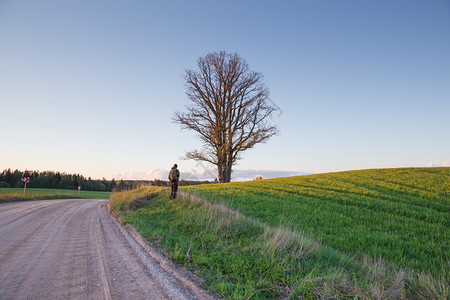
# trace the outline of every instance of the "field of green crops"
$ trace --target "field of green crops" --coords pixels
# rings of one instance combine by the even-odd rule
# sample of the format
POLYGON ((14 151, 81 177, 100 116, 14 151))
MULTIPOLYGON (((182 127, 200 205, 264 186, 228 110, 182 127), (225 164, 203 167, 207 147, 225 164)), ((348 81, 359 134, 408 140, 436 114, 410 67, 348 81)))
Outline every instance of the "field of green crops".
POLYGON ((55 189, 33 188, 27 188, 24 196, 24 189, 20 188, 0 188, 0 202, 18 201, 25 200, 57 199, 81 198, 88 199, 108 199, 109 195, 105 192, 89 191, 82 191, 63 189, 55 189))
POLYGON ((205 185, 182 188, 185 191, 205 198, 210 201, 222 203, 248 216, 254 217, 273 226, 282 225, 306 232, 323 243, 351 255, 365 255, 375 258, 380 257, 396 266, 412 268, 436 276, 450 274, 449 260, 450 256, 450 168, 410 168, 406 169, 387 169, 354 171, 275 179, 217 185, 205 185))

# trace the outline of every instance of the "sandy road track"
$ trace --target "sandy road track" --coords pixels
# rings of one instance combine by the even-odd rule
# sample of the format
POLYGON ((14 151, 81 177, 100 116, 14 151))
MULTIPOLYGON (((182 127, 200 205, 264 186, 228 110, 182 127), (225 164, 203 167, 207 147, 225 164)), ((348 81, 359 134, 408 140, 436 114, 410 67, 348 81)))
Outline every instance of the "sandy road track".
POLYGON ((151 249, 137 237, 138 242, 113 219, 108 213, 105 200, 49 200, 0 204, 0 299, 210 299, 210 297, 189 280, 189 276, 151 249))

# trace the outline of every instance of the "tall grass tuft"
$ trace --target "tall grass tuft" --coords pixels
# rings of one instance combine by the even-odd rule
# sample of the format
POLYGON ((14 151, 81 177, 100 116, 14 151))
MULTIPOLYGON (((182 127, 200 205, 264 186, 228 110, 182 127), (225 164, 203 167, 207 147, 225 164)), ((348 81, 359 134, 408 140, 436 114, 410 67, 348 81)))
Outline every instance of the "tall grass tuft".
POLYGON ((140 207, 151 199, 161 193, 165 192, 165 189, 162 187, 144 187, 131 191, 124 191, 115 193, 110 196, 109 201, 109 206, 112 213, 117 217, 123 212, 131 209, 135 209, 140 207))

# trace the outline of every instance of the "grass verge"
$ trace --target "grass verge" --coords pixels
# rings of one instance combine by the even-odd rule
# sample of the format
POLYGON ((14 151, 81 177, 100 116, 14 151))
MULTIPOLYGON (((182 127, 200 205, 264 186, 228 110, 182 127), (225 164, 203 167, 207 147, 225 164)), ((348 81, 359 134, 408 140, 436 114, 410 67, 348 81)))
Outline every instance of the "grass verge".
POLYGON ((275 226, 261 221, 257 218, 246 216, 220 203, 212 203, 199 197, 182 193, 176 200, 169 200, 168 189, 142 189, 132 193, 116 194, 109 199, 113 213, 121 217, 124 222, 132 225, 148 240, 154 245, 159 246, 164 254, 175 262, 196 273, 203 280, 203 287, 221 298, 239 299, 314 298, 341 298, 394 299, 419 298, 428 299, 447 299, 449 284, 444 277, 433 277, 424 273, 405 268, 398 268, 381 259, 374 259, 357 253, 350 255, 324 244, 301 231, 281 225, 275 226), (150 200, 143 201, 143 196, 154 193, 150 200))
POLYGON ((115 217, 122 217, 126 213, 130 211, 135 210, 145 205, 152 199, 156 197, 160 197, 164 193, 165 189, 162 187, 147 187, 131 191, 126 191, 115 193, 111 196, 109 202, 110 210, 115 217))

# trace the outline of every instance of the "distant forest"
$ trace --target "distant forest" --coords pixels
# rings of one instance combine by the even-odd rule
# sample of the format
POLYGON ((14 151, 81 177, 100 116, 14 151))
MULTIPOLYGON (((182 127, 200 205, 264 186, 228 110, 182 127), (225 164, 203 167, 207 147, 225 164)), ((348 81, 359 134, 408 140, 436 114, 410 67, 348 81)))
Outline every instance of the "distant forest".
POLYGON ((99 191, 111 191, 116 186, 116 182, 114 180, 108 181, 104 178, 101 180, 93 180, 91 177, 87 178, 78 174, 68 174, 63 172, 45 171, 42 172, 25 170, 25 171, 6 169, 0 175, 0 187, 9 187, 14 188, 23 187, 25 183, 21 180, 25 177, 29 177, 30 181, 27 183, 27 187, 32 188, 41 188, 64 189, 78 189, 78 185, 82 190, 99 191))
MULTIPOLYGON (((146 180, 142 181, 134 180, 121 180, 117 181, 113 179, 109 181, 104 178, 100 180, 96 179, 87 178, 79 174, 68 174, 63 172, 45 171, 31 171, 27 170, 23 171, 17 170, 5 169, 0 175, 0 188, 5 188, 9 187, 14 188, 20 188, 24 186, 22 179, 29 176, 30 180, 27 184, 27 188, 40 188, 63 189, 72 189, 77 190, 79 186, 81 190, 96 191, 117 191, 137 189, 137 188, 150 185, 157 186, 169 186, 169 182, 163 180, 155 179, 151 181, 146 180)), ((180 186, 211 183, 210 181, 190 181, 180 180, 180 186)))

